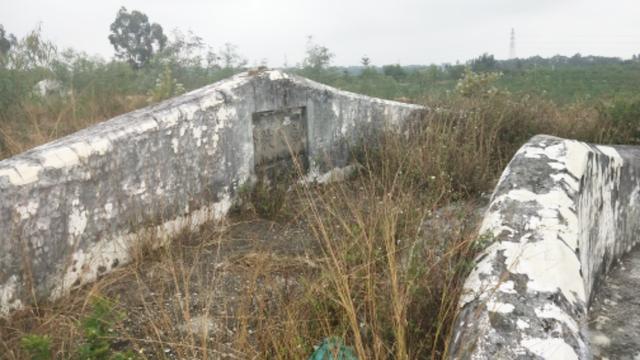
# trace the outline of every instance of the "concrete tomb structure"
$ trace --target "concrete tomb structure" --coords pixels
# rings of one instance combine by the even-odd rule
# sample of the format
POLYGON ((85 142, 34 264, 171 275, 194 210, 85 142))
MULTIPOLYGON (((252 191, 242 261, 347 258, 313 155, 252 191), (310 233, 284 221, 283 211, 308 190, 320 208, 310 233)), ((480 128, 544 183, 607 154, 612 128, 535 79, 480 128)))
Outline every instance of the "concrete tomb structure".
POLYGON ((367 129, 399 126, 410 117, 417 116, 426 109, 420 106, 372 98, 342 91, 278 71, 265 71, 241 74, 158 104, 123 115, 0 162, 0 315, 5 315, 35 299, 55 298, 130 260, 130 250, 143 235, 150 233, 163 240, 185 228, 194 228, 207 221, 223 217, 233 203, 240 188, 255 181, 257 176, 273 177, 293 168, 293 155, 300 160, 301 169, 309 179, 325 180, 331 170, 345 167, 349 158, 349 146, 365 136, 367 129))
POLYGON ((454 330, 451 346, 451 359, 588 359, 592 358, 587 321, 588 310, 596 289, 611 265, 637 243, 640 229, 640 148, 627 146, 602 146, 545 136, 536 136, 520 149, 502 174, 482 223, 478 241, 485 241, 488 246, 476 260, 476 266, 466 281, 464 294, 460 302, 460 314, 454 330))
MULTIPOLYGON (((278 71, 244 73, 150 107, 128 113, 0 162, 0 316, 38 299, 56 298, 131 260, 131 249, 149 233, 160 243, 184 229, 194 229, 205 222, 223 217, 237 198, 238 190, 261 180, 272 181, 296 168, 309 180, 325 181, 349 164, 350 146, 366 139, 372 129, 397 128, 426 111, 424 107, 377 99, 342 91, 278 71)), ((451 359, 591 359, 587 318, 590 302, 599 283, 614 261, 634 247, 640 226, 640 148, 621 146, 601 146, 537 135, 520 149, 502 174, 482 224, 478 240, 487 246, 475 261, 475 267, 466 282, 450 347, 451 359)))

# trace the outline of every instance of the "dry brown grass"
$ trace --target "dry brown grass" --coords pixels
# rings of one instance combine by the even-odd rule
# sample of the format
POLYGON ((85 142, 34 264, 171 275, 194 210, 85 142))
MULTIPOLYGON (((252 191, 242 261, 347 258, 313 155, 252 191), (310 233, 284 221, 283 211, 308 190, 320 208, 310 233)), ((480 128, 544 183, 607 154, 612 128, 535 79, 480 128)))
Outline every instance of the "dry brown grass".
POLYGON ((21 104, 20 111, 14 112, 12 117, 4 121, 0 121, 0 160, 18 154, 34 147, 54 140, 115 116, 140 108, 148 104, 148 96, 115 96, 108 101, 108 106, 102 104, 104 100, 88 100, 82 97, 81 104, 77 102, 78 97, 72 92, 69 96, 64 98, 53 96, 40 99, 29 103, 21 104))
MULTIPOLYGON (((337 336, 354 346, 360 358, 414 358, 439 357, 445 346, 449 320, 454 316, 457 287, 464 274, 457 263, 470 258, 473 235, 472 226, 450 236, 432 238, 425 234, 422 226, 435 209, 447 203, 445 195, 416 174, 408 180, 402 175, 415 165, 408 142, 394 135, 381 136, 381 147, 364 151, 358 155, 362 168, 350 181, 323 186, 303 185, 288 193, 286 213, 278 216, 278 222, 239 218, 226 225, 211 224, 194 233, 186 233, 174 240, 171 246, 155 250, 141 249, 134 263, 106 276, 94 284, 55 304, 43 304, 2 324, 3 334, 0 345, 10 359, 24 357, 18 340, 27 333, 50 334, 57 357, 69 357, 82 340, 81 319, 91 310, 91 298, 98 296, 111 298, 127 316, 113 331, 112 346, 135 349, 143 358, 215 358, 225 354, 230 358, 305 358, 313 351, 313 346, 327 336, 337 336), (183 325, 196 321, 197 333, 185 331, 183 325), (214 329, 201 328, 202 323, 214 329)), ((458 211, 463 218, 471 208, 461 207, 458 211)))
MULTIPOLYGON (((113 325, 108 337, 112 351, 131 349, 142 358, 217 359, 305 359, 324 337, 338 337, 354 349, 360 359, 437 359, 445 357, 462 284, 479 249, 475 230, 480 194, 490 192, 497 176, 518 147, 533 134, 545 133, 607 143, 607 127, 599 126, 597 114, 583 106, 560 108, 546 101, 498 95, 492 98, 474 99, 457 98, 444 110, 431 111, 425 118, 407 125, 401 132, 379 132, 377 140, 358 147, 353 157, 358 169, 349 181, 320 186, 301 184, 288 192, 275 222, 244 214, 177 237, 170 245, 156 250, 138 249, 134 262, 57 302, 28 309, 0 324, 0 351, 7 360, 27 357, 19 342, 27 334, 49 334, 55 358, 70 358, 83 340, 82 318, 91 312, 93 297, 111 298, 115 308, 127 316, 113 325)), ((270 201, 267 196, 252 201, 270 201)))

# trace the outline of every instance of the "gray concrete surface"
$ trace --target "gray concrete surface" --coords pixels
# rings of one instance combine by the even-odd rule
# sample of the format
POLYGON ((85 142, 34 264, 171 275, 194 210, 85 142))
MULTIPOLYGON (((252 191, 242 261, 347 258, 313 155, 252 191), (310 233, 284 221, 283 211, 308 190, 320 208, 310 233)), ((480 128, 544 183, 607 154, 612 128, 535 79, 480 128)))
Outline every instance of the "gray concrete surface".
POLYGON ((594 145, 546 136, 536 136, 521 148, 504 171, 495 190, 481 227, 479 240, 488 246, 476 260, 476 266, 465 283, 465 291, 460 302, 460 315, 455 325, 451 348, 451 359, 591 359, 592 355, 589 340, 587 308, 607 269, 637 242, 640 228, 640 147, 594 145))
POLYGON ((589 311, 589 333, 594 359, 599 360, 640 360, 640 248, 636 248, 622 258, 607 275, 601 286, 595 295, 589 311))
POLYGON ((331 170, 343 168, 349 160, 349 146, 365 138, 370 129, 395 128, 427 109, 419 106, 372 98, 342 91, 278 71, 266 71, 241 74, 158 104, 123 115, 0 162, 0 315, 5 315, 36 298, 55 298, 130 260, 130 248, 147 233, 154 233, 156 238, 165 239, 185 228, 194 228, 206 221, 223 217, 235 200, 238 190, 255 182, 256 165, 267 166, 286 157, 289 149, 282 149, 289 141, 294 147, 294 152, 304 157, 307 178, 323 180, 331 170), (288 142, 272 137, 280 134, 288 135, 288 142))

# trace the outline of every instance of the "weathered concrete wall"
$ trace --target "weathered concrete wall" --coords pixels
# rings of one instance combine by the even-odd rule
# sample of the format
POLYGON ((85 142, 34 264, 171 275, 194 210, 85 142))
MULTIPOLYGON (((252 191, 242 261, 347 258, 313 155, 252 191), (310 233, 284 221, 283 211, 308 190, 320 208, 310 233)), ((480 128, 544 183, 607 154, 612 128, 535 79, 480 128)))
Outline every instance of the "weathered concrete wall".
POLYGON ((461 313, 455 327, 450 357, 464 359, 590 359, 586 321, 590 299, 600 280, 612 262, 636 244, 640 228, 640 148, 623 146, 600 146, 546 136, 536 136, 519 150, 503 173, 494 193, 480 230, 480 240, 493 242, 476 260, 477 265, 465 283, 465 293, 460 303, 461 313))
POLYGON ((290 135, 297 152, 306 156, 310 176, 319 176, 335 167, 345 166, 349 156, 348 145, 366 134, 367 128, 397 125, 425 108, 348 93, 276 71, 268 71, 257 74, 244 73, 154 106, 126 114, 0 162, 0 316, 32 300, 32 294, 39 298, 59 296, 73 287, 92 281, 99 275, 129 261, 131 248, 142 232, 152 231, 169 236, 186 227, 192 227, 225 214, 233 202, 239 187, 251 180, 254 175, 254 158, 271 160, 282 157, 282 142, 267 138, 281 130, 290 135), (282 124, 274 127, 260 125, 256 131, 252 123, 271 117, 267 112, 275 113, 282 124), (261 154, 256 154, 253 143, 260 144, 261 154), (253 139, 255 133, 264 139, 253 139))

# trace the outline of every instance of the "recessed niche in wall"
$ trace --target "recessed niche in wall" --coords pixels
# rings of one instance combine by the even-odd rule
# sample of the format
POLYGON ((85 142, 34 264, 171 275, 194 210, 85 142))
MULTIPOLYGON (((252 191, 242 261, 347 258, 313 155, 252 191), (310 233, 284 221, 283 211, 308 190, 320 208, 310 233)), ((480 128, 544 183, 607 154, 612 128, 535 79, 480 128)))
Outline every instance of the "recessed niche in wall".
POLYGON ((296 107, 278 110, 253 113, 252 119, 253 127, 254 157, 255 174, 262 180, 276 180, 297 173, 299 168, 304 174, 308 169, 308 159, 307 120, 305 107, 296 107))

